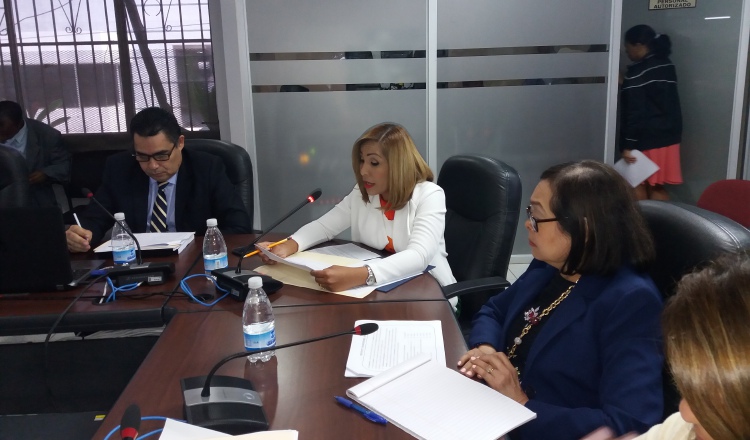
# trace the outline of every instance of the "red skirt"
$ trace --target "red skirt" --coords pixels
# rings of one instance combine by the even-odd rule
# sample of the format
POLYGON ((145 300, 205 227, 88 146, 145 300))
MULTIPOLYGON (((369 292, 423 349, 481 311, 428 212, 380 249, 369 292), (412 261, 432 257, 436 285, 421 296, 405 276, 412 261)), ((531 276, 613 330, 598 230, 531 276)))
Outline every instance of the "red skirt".
POLYGON ((660 168, 656 172, 647 179, 649 185, 679 184, 683 183, 680 161, 680 144, 676 144, 665 147, 642 151, 642 153, 656 164, 660 168))

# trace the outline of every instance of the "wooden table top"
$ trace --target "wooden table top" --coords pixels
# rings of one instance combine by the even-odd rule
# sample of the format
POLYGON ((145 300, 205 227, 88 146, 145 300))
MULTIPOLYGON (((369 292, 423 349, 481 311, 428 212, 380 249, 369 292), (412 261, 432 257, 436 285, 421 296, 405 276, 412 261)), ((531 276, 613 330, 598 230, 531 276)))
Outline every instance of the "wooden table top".
MULTIPOLYGON (((271 429, 297 429, 301 439, 355 438, 360 439, 404 439, 412 437, 393 425, 375 425, 357 414, 336 404, 333 395, 344 395, 347 389, 363 380, 343 377, 352 336, 345 336, 280 350, 267 364, 254 365, 243 359, 232 360, 221 368, 217 374, 247 378, 260 393, 271 429)), ((142 415, 164 416, 183 419, 183 401, 180 385, 180 378, 205 375, 217 361, 230 354, 244 350, 240 310, 205 313, 181 313, 174 317, 157 343, 118 400, 94 438, 100 439, 119 423, 126 407, 133 403, 140 405, 142 415)), ((441 320, 447 366, 455 369, 455 362, 467 350, 448 301, 423 301, 419 302, 375 302, 279 308, 275 309, 277 345, 351 329, 357 319, 392 320, 441 320)), ((142 433, 161 427, 160 422, 142 426, 142 433)))

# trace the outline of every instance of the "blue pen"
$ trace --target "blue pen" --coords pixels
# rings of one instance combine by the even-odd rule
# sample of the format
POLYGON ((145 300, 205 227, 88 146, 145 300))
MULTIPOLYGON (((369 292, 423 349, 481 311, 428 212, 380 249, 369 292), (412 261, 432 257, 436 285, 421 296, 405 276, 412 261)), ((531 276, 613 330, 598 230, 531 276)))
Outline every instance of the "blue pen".
POLYGON ((354 410, 362 414, 364 417, 373 422, 381 424, 387 424, 387 420, 378 414, 363 407, 345 398, 338 396, 334 396, 335 400, 340 404, 346 407, 354 410))

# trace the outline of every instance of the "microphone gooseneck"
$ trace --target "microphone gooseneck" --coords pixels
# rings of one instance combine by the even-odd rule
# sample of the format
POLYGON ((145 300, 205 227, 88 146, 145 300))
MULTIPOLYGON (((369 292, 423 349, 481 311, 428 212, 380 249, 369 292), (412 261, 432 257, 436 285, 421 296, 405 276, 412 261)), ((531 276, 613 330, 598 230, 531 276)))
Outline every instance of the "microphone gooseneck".
POLYGON ((96 199, 91 191, 87 188, 83 188, 82 191, 83 195, 94 202, 111 218, 131 237, 136 245, 137 249, 137 265, 143 265, 141 249, 139 242, 135 236, 130 230, 130 228, 126 227, 121 221, 117 220, 111 212, 107 209, 96 199))
POLYGON ((363 336, 371 334, 378 330, 378 324, 374 323, 366 323, 358 326, 351 330, 339 333, 319 337, 295 342, 287 344, 255 350, 251 352, 245 351, 232 354, 219 361, 212 369, 206 377, 205 383, 201 393, 201 397, 210 397, 210 383, 217 370, 226 363, 232 360, 254 354, 262 353, 268 351, 281 349, 332 338, 347 335, 354 334, 363 336))
POLYGON ((135 404, 131 404, 125 411, 122 418, 120 426, 120 436, 121 440, 136 440, 140 428, 141 414, 139 407, 135 404))
POLYGON ((272 230, 282 222, 298 211, 306 205, 315 201, 322 195, 322 189, 317 188, 307 196, 305 200, 295 207, 279 220, 274 223, 259 235, 247 246, 243 250, 236 267, 235 273, 241 273, 241 265, 245 255, 250 248, 260 241, 259 240, 272 230))

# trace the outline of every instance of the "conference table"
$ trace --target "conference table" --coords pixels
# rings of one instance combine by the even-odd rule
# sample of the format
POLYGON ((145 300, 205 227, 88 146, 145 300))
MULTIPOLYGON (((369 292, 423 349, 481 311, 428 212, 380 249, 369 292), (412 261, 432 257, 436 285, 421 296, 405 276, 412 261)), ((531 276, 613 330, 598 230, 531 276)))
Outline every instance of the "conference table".
MULTIPOLYGON (((175 311, 165 306, 179 286, 179 281, 185 273, 191 271, 202 251, 201 242, 193 241, 181 254, 146 258, 150 262, 172 262, 176 265, 174 275, 163 284, 157 285, 143 285, 135 291, 121 294, 120 299, 114 302, 99 304, 102 298, 103 282, 86 287, 85 283, 68 291, 39 292, 0 295, 0 336, 39 334, 47 333, 59 316, 77 296, 81 295, 65 315, 56 328, 56 332, 86 332, 153 327, 161 326, 170 319, 175 311)), ((71 254, 73 259, 105 259, 104 267, 112 266, 111 253, 97 253, 89 252, 84 254, 71 254)))
MULTIPOLYGON (((203 273, 201 237, 197 238, 179 254, 147 260, 175 262, 175 276, 160 286, 143 286, 111 303, 100 305, 93 299, 102 292, 100 283, 72 306, 55 331, 86 331, 168 325, 101 425, 94 438, 101 439, 119 423, 126 407, 135 402, 144 414, 183 419, 182 400, 179 378, 206 375, 213 365, 227 355, 244 350, 241 322, 242 302, 227 297, 209 308, 189 300, 180 287, 180 280, 189 275, 203 273)), ((300 439, 331 438, 395 439, 412 437, 394 425, 381 426, 368 421, 358 414, 335 403, 333 395, 344 395, 347 389, 364 380, 343 377, 352 336, 346 336, 281 350, 267 363, 254 365, 243 359, 231 361, 220 369, 217 374, 247 378, 260 393, 271 429, 294 429, 300 431, 300 439)), ((388 292, 376 291, 361 299, 287 285, 269 296, 275 309, 277 345, 352 329, 357 319, 388 320, 439 320, 442 326, 447 366, 453 368, 466 346, 450 305, 445 299, 439 285, 431 275, 423 274, 388 292)), ((0 298, 0 334, 45 333, 79 291, 41 293, 33 300, 25 298, 0 298)), ((194 294, 216 294, 212 282, 199 277, 187 282, 194 294)), ((229 249, 250 243, 254 235, 232 235, 225 237, 229 249)), ((256 255, 244 260, 241 268, 252 270, 263 263, 256 255)), ((103 258, 90 253, 75 258, 103 258)), ((279 234, 270 234, 269 242, 284 236, 279 234)), ((229 256, 230 265, 237 264, 238 258, 229 256)), ((160 428, 164 422, 156 422, 153 428, 160 428)), ((140 432, 147 432, 149 424, 140 432)))
MULTIPOLYGON (((300 439, 405 439, 413 437, 394 425, 377 425, 336 403, 332 396, 345 394, 346 390, 365 379, 343 377, 352 336, 346 336, 278 350, 275 357, 265 364, 253 364, 242 358, 231 361, 222 367, 217 374, 240 377, 250 380, 260 395, 271 429, 296 429, 300 439)), ((164 416, 179 419, 183 418, 183 400, 179 379, 206 375, 217 361, 230 354, 244 350, 240 311, 217 311, 210 313, 179 313, 174 317, 112 409, 95 436, 99 440, 118 424, 126 408, 134 403, 139 405, 142 415, 164 416)), ((275 310, 277 345, 351 329, 357 319, 390 320, 439 320, 442 324, 447 366, 453 367, 466 348, 448 301, 426 301, 422 302, 368 302, 280 308, 275 310)), ((141 432, 147 432, 161 424, 143 426, 141 432)))

